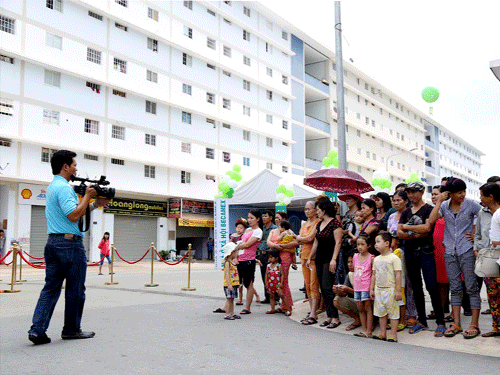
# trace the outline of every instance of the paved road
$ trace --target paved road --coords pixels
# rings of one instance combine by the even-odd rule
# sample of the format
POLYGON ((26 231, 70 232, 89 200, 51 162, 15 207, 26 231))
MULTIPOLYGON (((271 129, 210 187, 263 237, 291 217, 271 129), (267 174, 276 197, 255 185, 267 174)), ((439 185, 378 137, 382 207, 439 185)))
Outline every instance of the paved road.
MULTIPOLYGON (((95 330, 97 334, 94 339, 78 341, 62 341, 59 336, 63 318, 61 301, 55 313, 48 334, 54 341, 50 344, 36 347, 27 341, 27 333, 36 299, 42 284, 41 273, 31 277, 32 281, 21 286, 24 292, 13 295, 0 295, 2 315, 0 319, 0 374, 151 374, 156 373, 179 374, 213 374, 222 372, 248 374, 382 374, 393 373, 416 374, 499 374, 499 358, 469 355, 454 352, 365 340, 303 326, 281 315, 264 315, 267 306, 254 306, 253 313, 239 321, 224 321, 221 314, 212 314, 212 309, 220 305, 224 300, 215 293, 204 293, 205 283, 215 279, 220 287, 220 272, 200 269, 194 274, 200 288, 193 294, 182 293, 177 290, 134 288, 130 284, 138 284, 144 277, 143 272, 130 273, 116 289, 102 286, 103 279, 93 275, 88 276, 87 302, 82 328, 95 330)), ((172 280, 173 272, 167 277, 172 280)))

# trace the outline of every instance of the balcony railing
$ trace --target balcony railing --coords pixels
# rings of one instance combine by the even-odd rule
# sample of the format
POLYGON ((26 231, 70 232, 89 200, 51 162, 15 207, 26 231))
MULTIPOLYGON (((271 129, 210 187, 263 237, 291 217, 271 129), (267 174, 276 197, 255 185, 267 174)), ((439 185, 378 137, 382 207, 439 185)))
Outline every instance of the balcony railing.
POLYGON ((314 128, 327 133, 330 134, 330 125, 327 123, 321 120, 319 120, 315 118, 308 115, 306 115, 306 124, 314 128))
POLYGON ((327 94, 329 94, 329 86, 325 85, 322 81, 313 76, 306 73, 305 74, 305 82, 310 85, 322 91, 327 94))

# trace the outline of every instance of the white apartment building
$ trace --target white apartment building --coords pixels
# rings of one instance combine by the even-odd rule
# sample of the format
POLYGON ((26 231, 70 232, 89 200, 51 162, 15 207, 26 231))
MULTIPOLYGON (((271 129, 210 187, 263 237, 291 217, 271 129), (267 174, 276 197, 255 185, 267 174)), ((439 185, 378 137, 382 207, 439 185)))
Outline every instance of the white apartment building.
MULTIPOLYGON (((110 210, 94 210, 86 243, 90 260, 98 259, 97 244, 105 231, 110 232, 112 240, 123 255, 135 260, 154 241, 158 250, 183 249, 189 241, 199 251, 211 233, 211 203, 221 177, 236 164, 241 165, 244 181, 266 168, 284 176, 306 176, 321 167, 321 160, 331 148, 336 148, 335 67, 332 52, 259 3, 228 1, 39 0, 0 1, 0 219, 9 239, 16 240, 33 253, 42 253, 46 237, 46 224, 44 215, 45 189, 52 179, 49 162, 51 153, 62 148, 73 150, 78 154, 78 175, 96 178, 105 174, 117 191, 116 203, 110 210)), ((413 172, 425 178, 425 121, 432 120, 346 61, 344 71, 346 106, 348 168, 359 172, 370 181, 373 171, 386 164, 395 184, 404 180, 413 172)))

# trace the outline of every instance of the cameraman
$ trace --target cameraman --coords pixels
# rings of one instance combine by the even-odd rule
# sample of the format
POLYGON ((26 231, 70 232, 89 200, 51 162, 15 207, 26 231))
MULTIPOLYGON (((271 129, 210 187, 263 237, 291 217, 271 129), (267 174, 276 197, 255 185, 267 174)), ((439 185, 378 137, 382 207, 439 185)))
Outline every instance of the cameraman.
MULTIPOLYGON (((85 251, 82 240, 83 234, 79 229, 78 221, 85 213, 90 200, 98 195, 93 187, 88 187, 82 200, 78 203, 78 197, 69 183, 71 176, 76 174, 77 166, 75 159, 76 153, 65 150, 61 150, 54 153, 51 159, 51 165, 54 179, 47 189, 46 198, 46 213, 48 232, 48 239, 44 252, 46 264, 46 273, 45 284, 41 292, 33 317, 33 324, 29 331, 29 340, 36 345, 50 343, 51 339, 46 334, 52 314, 61 292, 62 283, 66 278, 64 327, 61 334, 62 339, 84 339, 94 337, 95 332, 83 332, 80 327, 85 299, 85 281, 87 264, 85 251)), ((89 205, 91 209, 109 204, 110 199, 96 198, 95 203, 89 205)))

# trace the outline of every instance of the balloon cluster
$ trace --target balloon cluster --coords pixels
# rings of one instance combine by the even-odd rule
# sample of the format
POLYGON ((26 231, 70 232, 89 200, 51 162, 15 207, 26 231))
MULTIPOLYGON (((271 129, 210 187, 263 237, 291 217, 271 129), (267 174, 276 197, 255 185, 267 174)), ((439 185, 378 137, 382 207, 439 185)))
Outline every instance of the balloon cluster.
POLYGON ((383 168, 378 168, 373 174, 373 178, 371 182, 372 187, 375 189, 375 193, 382 192, 390 193, 390 189, 392 185, 392 181, 390 180, 390 176, 388 171, 387 171, 383 168))
POLYGON ((229 199, 233 197, 234 193, 234 189, 237 185, 239 181, 241 181, 242 177, 240 173, 242 167, 238 165, 234 165, 232 170, 228 171, 218 186, 219 193, 215 197, 215 199, 229 199))
POLYGON ((291 203, 291 198, 294 196, 293 183, 283 180, 285 179, 281 179, 280 178, 278 187, 276 189, 276 198, 278 202, 278 205, 287 205, 291 203))
POLYGON ((421 180, 417 174, 416 173, 412 173, 408 179, 406 181, 407 185, 408 184, 412 182, 416 182, 415 181, 421 182, 421 180))
POLYGON ((333 150, 330 150, 327 157, 323 158, 322 162, 323 166, 324 169, 333 167, 338 168, 339 164, 337 151, 333 150))

